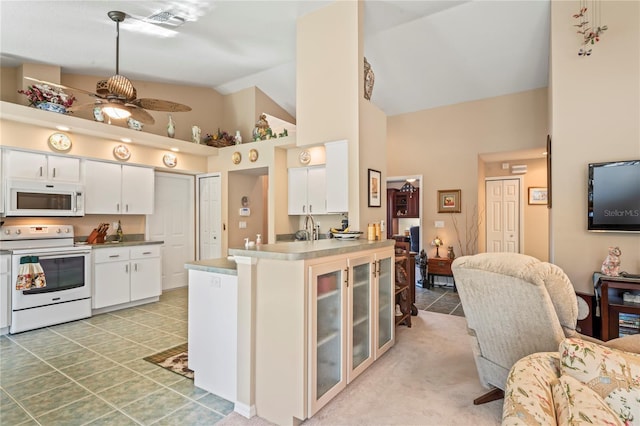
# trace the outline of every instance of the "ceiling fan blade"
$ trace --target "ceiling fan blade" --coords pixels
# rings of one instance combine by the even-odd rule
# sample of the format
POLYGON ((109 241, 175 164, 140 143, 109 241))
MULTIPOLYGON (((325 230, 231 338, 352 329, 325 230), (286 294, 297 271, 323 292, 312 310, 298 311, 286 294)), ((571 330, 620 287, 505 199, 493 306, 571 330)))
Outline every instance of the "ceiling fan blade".
POLYGON ((125 107, 131 114, 131 118, 132 118, 142 123, 147 124, 154 124, 155 120, 148 112, 143 109, 131 104, 126 104, 125 107))
POLYGON ((60 84, 46 81, 26 76, 25 75, 24 79, 36 82, 50 86, 68 90, 82 93, 87 95, 96 97, 101 98, 101 96, 93 92, 87 91, 83 89, 76 88, 67 86, 60 84))
POLYGON ((191 111, 191 107, 186 105, 175 102, 163 100, 148 98, 142 98, 131 101, 131 104, 135 105, 142 108, 151 110, 155 111, 178 112, 186 112, 191 111))
POLYGON ((101 102, 99 100, 98 102, 94 102, 77 105, 66 108, 67 111, 71 112, 75 112, 87 110, 92 109, 97 106, 100 106, 101 102))

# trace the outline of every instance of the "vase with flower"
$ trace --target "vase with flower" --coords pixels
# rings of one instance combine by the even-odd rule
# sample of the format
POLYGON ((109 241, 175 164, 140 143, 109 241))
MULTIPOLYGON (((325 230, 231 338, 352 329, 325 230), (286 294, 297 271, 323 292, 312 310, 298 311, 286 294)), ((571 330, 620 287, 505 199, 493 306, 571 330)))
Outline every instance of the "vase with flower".
POLYGON ((69 95, 60 89, 52 87, 46 84, 35 84, 27 87, 27 90, 18 90, 18 93, 23 94, 29 99, 29 105, 45 110, 61 113, 66 113, 67 108, 71 107, 76 99, 73 95, 69 95))

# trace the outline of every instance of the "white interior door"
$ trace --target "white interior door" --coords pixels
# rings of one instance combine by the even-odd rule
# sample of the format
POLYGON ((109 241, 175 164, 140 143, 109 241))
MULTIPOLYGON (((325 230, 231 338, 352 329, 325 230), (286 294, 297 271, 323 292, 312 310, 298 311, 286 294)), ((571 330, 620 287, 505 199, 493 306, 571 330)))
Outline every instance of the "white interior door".
POLYGON ((155 191, 154 214, 147 216, 147 234, 150 239, 164 241, 162 248, 162 289, 166 290, 178 287, 188 286, 188 274, 183 264, 194 259, 195 246, 194 241, 195 229, 194 208, 194 176, 166 173, 155 173, 155 191))
POLYGON ((521 181, 518 177, 509 179, 486 180, 486 252, 520 252, 520 222, 521 200, 520 191, 521 181))
POLYGON ((221 254, 221 178, 219 172, 214 174, 197 175, 198 189, 198 195, 197 199, 198 211, 197 225, 198 227, 198 245, 197 259, 213 259, 222 257, 221 254))

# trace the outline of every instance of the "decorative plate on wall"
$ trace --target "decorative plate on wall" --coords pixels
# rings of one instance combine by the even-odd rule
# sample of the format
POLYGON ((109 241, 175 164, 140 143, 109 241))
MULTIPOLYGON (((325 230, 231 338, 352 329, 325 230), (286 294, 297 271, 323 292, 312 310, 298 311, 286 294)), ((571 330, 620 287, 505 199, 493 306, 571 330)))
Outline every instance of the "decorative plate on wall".
POLYGON ((168 167, 175 167, 177 164, 177 159, 176 155, 171 153, 168 153, 163 156, 163 163, 168 167))
POLYGON ((310 163, 311 157, 310 153, 308 150, 304 150, 299 153, 299 161, 300 163, 305 165, 310 163))
POLYGON ((251 149, 249 152, 249 160, 252 162, 258 161, 257 160, 259 156, 258 151, 255 149, 251 149))
POLYGON ((48 141, 50 148, 56 151, 61 152, 65 152, 70 150, 72 145, 70 138, 66 134, 62 133, 54 133, 49 136, 48 141))
POLYGON ((129 159, 131 155, 130 151, 126 145, 120 144, 114 148, 113 153, 114 155, 117 159, 125 161, 129 159))
POLYGON ((239 164, 241 161, 241 156, 240 152, 237 152, 237 151, 232 154, 232 160, 233 164, 239 164))

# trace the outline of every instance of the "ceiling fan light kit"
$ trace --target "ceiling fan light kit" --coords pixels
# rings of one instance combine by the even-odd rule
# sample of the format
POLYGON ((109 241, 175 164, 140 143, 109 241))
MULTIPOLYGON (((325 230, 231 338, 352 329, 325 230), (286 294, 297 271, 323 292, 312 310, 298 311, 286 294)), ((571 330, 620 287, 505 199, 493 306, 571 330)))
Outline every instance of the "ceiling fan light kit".
POLYGON ((146 110, 176 112, 187 112, 192 110, 189 106, 170 101, 150 98, 138 99, 136 89, 128 78, 119 73, 119 24, 124 21, 127 15, 120 11, 110 11, 107 16, 116 23, 116 65, 115 74, 107 79, 102 79, 97 82, 95 93, 54 83, 46 82, 28 77, 24 78, 61 88, 79 92, 97 98, 94 102, 69 108, 68 111, 77 111, 91 109, 97 114, 96 108, 100 110, 109 117, 116 120, 131 118, 141 123, 148 124, 155 124, 155 119, 146 110))

